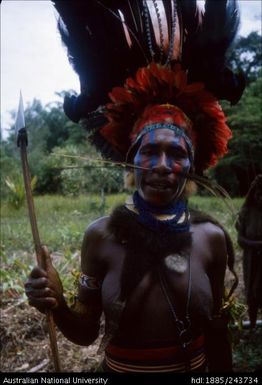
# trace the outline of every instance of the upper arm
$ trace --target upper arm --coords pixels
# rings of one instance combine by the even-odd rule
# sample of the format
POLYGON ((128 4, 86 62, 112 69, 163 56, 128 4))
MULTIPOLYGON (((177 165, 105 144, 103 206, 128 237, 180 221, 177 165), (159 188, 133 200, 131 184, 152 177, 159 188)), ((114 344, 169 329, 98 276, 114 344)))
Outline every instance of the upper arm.
POLYGON ((81 274, 79 279, 78 288, 77 303, 75 303, 75 309, 81 310, 84 313, 90 313, 99 315, 101 312, 102 301, 101 296, 101 288, 104 275, 105 274, 103 261, 101 255, 101 249, 104 241, 106 224, 106 218, 100 218, 89 226, 85 233, 82 244, 81 253, 81 274))
POLYGON ((211 285, 213 297, 213 318, 206 324, 205 333, 205 342, 208 365, 209 372, 228 372, 232 370, 232 350, 228 334, 227 319, 220 311, 222 306, 222 302, 224 290, 224 281, 227 262, 227 250, 225 234, 222 229, 217 226, 212 225, 210 229, 209 238, 211 254, 210 264, 208 273, 211 285))
POLYGON ((103 260, 101 255, 101 251, 103 243, 105 237, 106 225, 106 219, 107 218, 103 217, 92 223, 90 225, 87 229, 84 236, 81 249, 81 270, 83 274, 94 277, 101 280, 104 274, 104 269, 103 260))
POLYGON ((209 232, 209 239, 211 254, 210 262, 208 270, 208 274, 212 290, 213 300, 213 314, 218 314, 221 308, 222 304, 222 300, 224 292, 224 284, 225 274, 227 263, 227 252, 226 241, 225 236, 223 230, 216 226, 212 225, 209 232))

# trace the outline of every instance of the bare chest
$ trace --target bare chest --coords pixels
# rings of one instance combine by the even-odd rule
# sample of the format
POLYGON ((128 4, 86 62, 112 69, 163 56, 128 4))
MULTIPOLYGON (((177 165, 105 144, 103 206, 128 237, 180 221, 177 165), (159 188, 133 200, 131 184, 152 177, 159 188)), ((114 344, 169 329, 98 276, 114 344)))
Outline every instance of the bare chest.
MULTIPOLYGON (((140 340, 149 341, 162 340, 176 340, 175 321, 175 316, 182 320, 188 315, 197 335, 204 320, 209 318, 212 310, 212 296, 210 284, 204 265, 199 257, 198 253, 194 251, 191 255, 190 268, 188 263, 186 270, 181 274, 164 267, 164 277, 166 286, 164 291, 159 274, 159 270, 157 266, 150 266, 147 272, 142 276, 140 281, 132 291, 127 300, 121 319, 119 330, 120 339, 128 337, 131 341, 140 340)), ((121 276, 124 263, 126 256, 125 248, 119 245, 114 250, 114 254, 110 258, 110 266, 104 279, 102 291, 103 306, 106 317, 110 317, 111 310, 114 303, 119 297, 121 286, 121 276)), ((132 274, 136 273, 131 270, 128 278, 132 285, 132 274)))

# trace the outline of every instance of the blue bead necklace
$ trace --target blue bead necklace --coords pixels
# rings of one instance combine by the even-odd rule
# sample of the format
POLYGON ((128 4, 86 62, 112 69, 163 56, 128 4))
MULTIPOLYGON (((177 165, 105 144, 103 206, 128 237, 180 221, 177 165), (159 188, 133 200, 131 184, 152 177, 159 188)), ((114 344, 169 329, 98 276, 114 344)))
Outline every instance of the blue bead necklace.
POLYGON ((164 207, 157 207, 153 206, 147 202, 139 195, 137 190, 133 195, 133 201, 134 205, 138 212, 138 221, 142 224, 154 231, 163 233, 168 232, 174 232, 178 233, 183 232, 188 232, 190 228, 189 219, 189 214, 187 204, 185 200, 180 200, 172 203, 164 207), (155 215, 172 215, 171 219, 164 220, 160 220, 155 217, 155 215), (184 214, 184 220, 180 221, 183 216, 184 214))

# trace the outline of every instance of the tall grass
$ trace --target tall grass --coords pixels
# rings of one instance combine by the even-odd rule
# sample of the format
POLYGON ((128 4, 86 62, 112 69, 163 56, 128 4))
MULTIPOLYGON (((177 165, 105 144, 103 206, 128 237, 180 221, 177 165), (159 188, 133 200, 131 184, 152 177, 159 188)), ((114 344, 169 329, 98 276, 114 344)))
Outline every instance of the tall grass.
MULTIPOLYGON (((125 199, 124 195, 115 195, 107 196, 105 200, 98 195, 81 196, 77 197, 51 196, 50 195, 35 197, 35 206, 41 242, 46 245, 53 256, 54 263, 61 274, 65 287, 69 288, 72 284, 75 272, 79 267, 79 252, 85 230, 90 223, 97 218, 103 215, 107 215, 113 207, 125 199)), ((9 296, 18 296, 23 293, 23 284, 29 272, 35 264, 34 249, 30 224, 26 207, 24 206, 17 209, 11 207, 8 203, 3 202, 1 206, 1 276, 2 290, 9 296)))
MULTIPOLYGON (((111 207, 119 203, 125 199, 123 195, 117 195, 107 196, 104 205, 99 195, 95 195, 74 197, 54 196, 47 195, 36 197, 35 201, 36 214, 42 243, 47 245, 51 250, 58 251, 62 251, 66 248, 73 250, 79 249, 84 232, 90 222, 102 215, 107 215, 110 211, 111 207)), ((3 202, 1 209, 1 231, 2 241, 7 252, 22 251, 32 252, 33 246, 30 224, 26 207, 15 210, 3 202)))

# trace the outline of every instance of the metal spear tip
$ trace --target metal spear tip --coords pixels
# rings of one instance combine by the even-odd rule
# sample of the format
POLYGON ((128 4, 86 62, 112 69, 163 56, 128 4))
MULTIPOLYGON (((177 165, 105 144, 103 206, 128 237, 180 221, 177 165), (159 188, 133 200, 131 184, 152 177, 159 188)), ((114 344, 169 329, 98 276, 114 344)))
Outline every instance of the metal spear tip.
POLYGON ((24 108, 23 104, 23 100, 21 91, 20 90, 20 95, 18 108, 16 117, 15 128, 17 140, 17 145, 19 148, 22 142, 27 146, 28 142, 27 139, 27 135, 25 125, 24 108))

